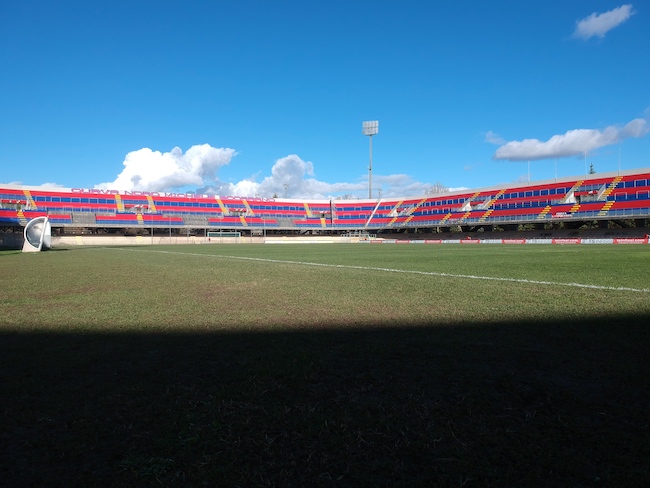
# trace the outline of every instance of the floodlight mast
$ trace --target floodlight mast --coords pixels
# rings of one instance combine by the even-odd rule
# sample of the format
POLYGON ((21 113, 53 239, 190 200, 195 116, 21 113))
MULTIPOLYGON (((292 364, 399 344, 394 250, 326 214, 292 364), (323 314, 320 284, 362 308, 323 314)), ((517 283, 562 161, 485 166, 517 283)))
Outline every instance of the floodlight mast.
POLYGON ((369 199, 372 199, 372 136, 378 134, 378 129, 379 123, 376 119, 375 121, 364 121, 362 124, 362 133, 367 136, 369 136, 370 143, 369 144, 369 149, 370 153, 369 158, 369 199))

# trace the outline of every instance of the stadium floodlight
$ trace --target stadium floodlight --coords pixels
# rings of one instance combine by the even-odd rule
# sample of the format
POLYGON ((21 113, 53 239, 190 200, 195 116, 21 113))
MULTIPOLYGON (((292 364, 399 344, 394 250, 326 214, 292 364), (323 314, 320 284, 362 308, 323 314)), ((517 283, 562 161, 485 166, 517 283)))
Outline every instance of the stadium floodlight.
POLYGON ((364 121, 362 124, 362 131, 363 135, 369 136, 370 142, 369 170, 369 199, 372 199, 372 136, 378 133, 379 122, 376 120, 374 121, 364 121))

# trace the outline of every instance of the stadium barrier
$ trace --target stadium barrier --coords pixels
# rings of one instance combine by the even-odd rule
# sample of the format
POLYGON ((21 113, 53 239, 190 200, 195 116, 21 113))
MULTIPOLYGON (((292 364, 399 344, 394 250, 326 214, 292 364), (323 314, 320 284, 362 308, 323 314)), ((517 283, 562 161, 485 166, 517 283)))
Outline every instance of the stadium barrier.
POLYGON ((236 243, 246 244, 250 243, 267 244, 326 244, 348 243, 371 244, 405 244, 461 244, 466 245, 470 243, 476 245, 532 245, 536 244, 555 245, 583 245, 606 244, 626 245, 637 244, 649 244, 649 237, 637 238, 632 237, 624 238, 542 238, 520 239, 434 239, 387 239, 377 238, 369 240, 352 239, 348 237, 328 236, 264 237, 260 236, 250 237, 214 239, 209 240, 203 236, 117 236, 91 236, 52 236, 52 247, 85 246, 97 245, 102 246, 135 245, 203 244, 236 243))

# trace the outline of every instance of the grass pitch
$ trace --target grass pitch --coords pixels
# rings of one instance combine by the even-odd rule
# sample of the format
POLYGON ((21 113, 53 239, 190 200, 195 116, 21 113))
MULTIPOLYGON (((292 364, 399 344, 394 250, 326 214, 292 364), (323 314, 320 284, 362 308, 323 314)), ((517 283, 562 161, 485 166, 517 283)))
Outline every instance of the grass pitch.
POLYGON ((650 402, 646 356, 650 310, 650 253, 647 246, 334 245, 210 245, 58 250, 38 254, 0 253, 0 383, 3 387, 0 457, 1 476, 10 486, 306 486, 641 486, 650 478, 647 413, 650 402))

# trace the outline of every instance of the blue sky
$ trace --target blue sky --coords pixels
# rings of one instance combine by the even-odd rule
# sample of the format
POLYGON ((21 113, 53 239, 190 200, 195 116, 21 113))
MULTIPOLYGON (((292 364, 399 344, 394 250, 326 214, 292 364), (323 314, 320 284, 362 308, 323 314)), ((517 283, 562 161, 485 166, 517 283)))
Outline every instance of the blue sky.
POLYGON ((593 0, 526 2, 512 0, 435 2, 412 1, 312 1, 233 0, 175 2, 162 0, 97 2, 24 0, 0 3, 0 182, 30 185, 56 184, 64 187, 216 192, 221 195, 311 197, 368 196, 369 140, 360 132, 363 120, 379 120, 379 134, 373 137, 373 196, 421 195, 437 184, 450 188, 474 188, 527 180, 529 167, 532 180, 584 174, 586 162, 598 172, 650 167, 650 57, 650 6, 593 0))

